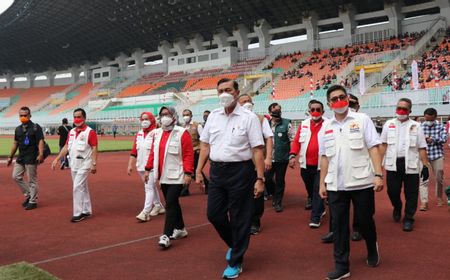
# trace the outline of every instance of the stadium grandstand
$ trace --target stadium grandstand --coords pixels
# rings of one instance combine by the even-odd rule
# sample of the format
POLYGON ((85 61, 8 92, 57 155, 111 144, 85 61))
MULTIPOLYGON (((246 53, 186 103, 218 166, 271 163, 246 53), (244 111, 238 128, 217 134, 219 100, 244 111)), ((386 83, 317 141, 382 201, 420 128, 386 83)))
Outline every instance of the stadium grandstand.
POLYGON ((282 5, 275 5, 270 1, 193 1, 173 0, 143 1, 139 0, 91 1, 74 1, 16 0, 0 17, 0 36, 7 39, 0 44, 0 127, 5 134, 17 125, 17 108, 27 105, 32 109, 34 121, 46 126, 55 126, 77 106, 88 110, 89 120, 107 128, 115 123, 134 123, 142 110, 146 109, 156 112, 164 104, 174 105, 179 110, 191 108, 195 119, 200 119, 203 111, 218 108, 216 85, 221 78, 230 78, 239 81, 241 92, 254 95, 256 113, 266 113, 268 105, 275 101, 282 105, 285 116, 297 120, 304 119, 307 104, 312 98, 324 101, 327 88, 332 84, 342 84, 359 97, 363 109, 372 117, 389 117, 393 115, 396 99, 406 96, 412 98, 417 113, 431 104, 444 115, 448 115, 450 111, 445 101, 449 94, 450 84, 450 35, 449 30, 450 6, 448 1, 407 0, 401 1, 283 1, 282 5))

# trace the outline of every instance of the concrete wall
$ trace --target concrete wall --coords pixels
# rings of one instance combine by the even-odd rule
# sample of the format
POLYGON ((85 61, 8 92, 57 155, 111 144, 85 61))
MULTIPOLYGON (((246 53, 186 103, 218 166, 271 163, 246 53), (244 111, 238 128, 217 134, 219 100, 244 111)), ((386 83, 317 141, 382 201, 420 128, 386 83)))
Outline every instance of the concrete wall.
POLYGON ((195 53, 186 54, 175 56, 169 57, 168 62, 168 73, 181 71, 188 72, 192 72, 200 70, 200 69, 225 68, 230 66, 237 61, 237 49, 234 47, 227 47, 210 50, 202 51, 195 53))

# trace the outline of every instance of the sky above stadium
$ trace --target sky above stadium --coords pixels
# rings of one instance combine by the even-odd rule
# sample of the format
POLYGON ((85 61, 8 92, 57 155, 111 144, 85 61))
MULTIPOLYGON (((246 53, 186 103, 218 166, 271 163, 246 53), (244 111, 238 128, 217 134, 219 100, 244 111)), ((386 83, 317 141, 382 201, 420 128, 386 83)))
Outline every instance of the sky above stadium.
POLYGON ((0 0, 0 14, 1 14, 7 9, 11 6, 14 1, 15 0, 0 0))

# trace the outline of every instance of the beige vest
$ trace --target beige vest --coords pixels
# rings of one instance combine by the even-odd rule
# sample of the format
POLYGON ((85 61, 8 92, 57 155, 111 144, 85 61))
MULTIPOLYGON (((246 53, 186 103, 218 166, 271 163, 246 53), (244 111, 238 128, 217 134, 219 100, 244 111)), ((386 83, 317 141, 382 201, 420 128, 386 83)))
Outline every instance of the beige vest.
POLYGON ((323 124, 324 130, 326 156, 329 162, 328 168, 328 172, 325 178, 325 182, 329 191, 338 191, 338 157, 343 165, 344 188, 350 190, 355 187, 373 184, 374 173, 370 157, 364 138, 364 131, 362 115, 358 113, 352 113, 353 119, 346 122, 341 131, 338 130, 331 125, 333 121, 328 121, 323 124))
POLYGON ((68 143, 68 147, 70 162, 71 169, 74 171, 83 170, 90 170, 92 163, 92 148, 88 142, 89 134, 92 129, 88 126, 85 130, 79 133, 78 137, 76 137, 76 128, 71 129, 69 133, 68 143))
POLYGON ((200 136, 198 130, 198 123, 196 122, 192 122, 194 123, 191 123, 189 128, 188 131, 192 139, 193 146, 193 150, 195 151, 200 150, 200 136))
MULTIPOLYGON (((405 174, 418 174, 420 171, 419 148, 418 143, 418 130, 421 125, 417 122, 412 120, 408 120, 404 144, 406 145, 405 150, 405 174)), ((397 143, 399 132, 400 122, 396 119, 392 119, 386 122, 386 126, 388 130, 387 133, 387 145, 386 154, 384 160, 384 166, 386 170, 393 171, 397 171, 396 165, 397 155, 397 143)))
MULTIPOLYGON (((181 138, 186 129, 179 126, 174 126, 173 130, 172 130, 168 140, 165 148, 164 161, 164 165, 162 168, 162 173, 160 179, 161 184, 184 184, 184 173, 182 157, 182 153, 181 138)), ((159 155, 160 143, 163 131, 161 128, 155 130, 154 137, 154 169, 153 167, 154 176, 156 179, 160 176, 158 175, 159 169, 159 155)))

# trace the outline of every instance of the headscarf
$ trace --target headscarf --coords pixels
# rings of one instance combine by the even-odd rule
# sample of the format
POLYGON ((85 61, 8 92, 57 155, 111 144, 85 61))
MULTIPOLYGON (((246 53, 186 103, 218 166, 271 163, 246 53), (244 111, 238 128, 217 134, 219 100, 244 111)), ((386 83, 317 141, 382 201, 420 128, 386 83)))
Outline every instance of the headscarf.
POLYGON ((154 130, 156 127, 156 120, 154 116, 151 112, 142 112, 140 116, 140 121, 142 121, 142 117, 145 113, 148 117, 150 122, 150 126, 148 128, 144 129, 142 129, 146 132, 148 132, 154 130))
POLYGON ((178 124, 179 118, 178 114, 175 108, 176 107, 168 106, 164 106, 160 108, 159 115, 161 115, 162 110, 167 109, 170 113, 174 119, 175 120, 174 125, 178 124))

